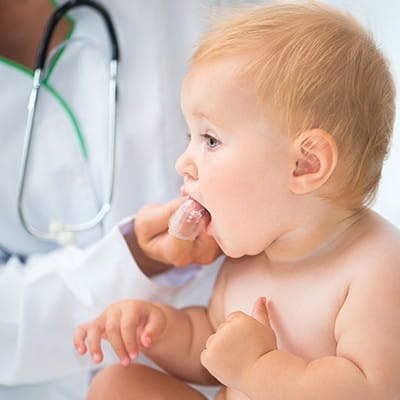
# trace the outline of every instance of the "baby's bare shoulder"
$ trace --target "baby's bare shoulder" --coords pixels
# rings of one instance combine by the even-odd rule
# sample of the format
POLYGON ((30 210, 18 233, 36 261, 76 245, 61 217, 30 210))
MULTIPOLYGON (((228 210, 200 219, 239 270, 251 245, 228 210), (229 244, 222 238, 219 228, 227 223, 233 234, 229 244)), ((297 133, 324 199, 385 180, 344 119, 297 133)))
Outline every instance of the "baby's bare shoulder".
POLYGON ((372 213, 362 227, 362 234, 354 241, 346 269, 351 275, 345 300, 337 316, 335 326, 335 336, 337 343, 336 354, 354 362, 361 370, 385 392, 390 387, 398 393, 400 386, 397 372, 400 367, 400 349, 397 344, 400 331, 400 234, 398 229, 378 215, 372 213))
POLYGON ((393 273, 400 272, 400 230, 384 218, 375 213, 371 213, 363 227, 364 231, 357 241, 352 254, 355 260, 359 260, 361 265, 364 265, 364 272, 367 273, 370 269, 370 274, 378 271, 382 273, 393 273))
MULTIPOLYGON (((357 310, 360 312, 359 308, 366 308, 370 314, 375 309, 377 319, 386 313, 385 308, 400 310, 400 233, 399 229, 385 219, 374 213, 372 213, 363 227, 364 231, 354 243, 346 261, 346 270, 351 273, 348 288, 348 294, 346 302, 350 309, 357 310), (368 300, 375 299, 376 303, 373 308, 368 300)), ((400 311, 396 311, 397 316, 400 317, 400 311)))

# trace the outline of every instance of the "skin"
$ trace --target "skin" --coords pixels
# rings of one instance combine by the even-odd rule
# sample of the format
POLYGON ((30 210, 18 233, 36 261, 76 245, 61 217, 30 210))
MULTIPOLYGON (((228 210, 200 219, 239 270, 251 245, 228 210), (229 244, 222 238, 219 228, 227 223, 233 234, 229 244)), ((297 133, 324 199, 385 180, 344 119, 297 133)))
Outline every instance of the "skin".
MULTIPOLYGON (((38 48, 42 38, 45 27, 50 17, 54 11, 54 7, 49 0, 21 0, 17 1, 9 0, 2 0, 0 3, 0 38, 0 55, 8 58, 33 70, 38 48)), ((66 18, 61 19, 54 32, 49 49, 64 41, 71 27, 71 24, 66 18)))
MULTIPOLYGON (((136 215, 134 225, 134 232, 140 247, 133 252, 133 255, 138 262, 139 253, 144 255, 147 259, 139 263, 142 267, 147 275, 161 272, 165 269, 165 265, 173 265, 177 267, 183 267, 195 263, 203 265, 209 264, 221 255, 221 251, 214 238, 208 235, 203 228, 198 237, 194 240, 182 240, 168 234, 168 221, 182 203, 185 197, 181 197, 173 200, 165 204, 151 204, 143 206, 136 215)), ((200 221, 200 225, 204 225, 205 221, 200 221)))
POLYGON ((166 305, 130 300, 110 306, 95 320, 79 327, 73 340, 81 355, 89 349, 96 363, 102 359, 100 338, 109 341, 125 366, 107 367, 92 384, 88 399, 108 398, 117 385, 121 393, 119 398, 203 399, 197 392, 187 391, 180 380, 209 384, 218 381, 223 385, 217 400, 270 399, 378 400, 398 398, 400 358, 398 339, 400 335, 400 235, 398 230, 368 208, 355 213, 323 200, 320 194, 334 172, 337 161, 337 149, 329 133, 317 129, 289 136, 260 109, 253 87, 236 73, 241 60, 229 59, 212 63, 192 66, 182 88, 182 107, 191 132, 189 147, 177 162, 177 170, 184 178, 185 191, 205 207, 212 217, 206 229, 228 256, 219 275, 208 308, 193 307, 178 311, 166 305), (130 363, 141 350, 172 375, 158 379, 158 372, 130 363))

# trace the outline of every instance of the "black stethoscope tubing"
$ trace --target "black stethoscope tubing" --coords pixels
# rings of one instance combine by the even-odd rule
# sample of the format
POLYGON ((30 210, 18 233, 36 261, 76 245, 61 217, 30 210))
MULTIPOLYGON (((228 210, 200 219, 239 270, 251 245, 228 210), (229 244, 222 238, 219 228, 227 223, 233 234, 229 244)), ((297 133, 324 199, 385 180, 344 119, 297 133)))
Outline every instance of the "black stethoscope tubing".
POLYGON ((101 5, 94 1, 90 0, 70 0, 55 10, 49 21, 39 48, 35 64, 35 69, 44 69, 46 58, 46 56, 53 33, 58 23, 71 9, 83 6, 89 7, 97 11, 102 17, 106 26, 109 35, 111 47, 111 59, 114 60, 119 61, 119 49, 117 37, 115 31, 115 29, 108 11, 101 5))
POLYGON ((18 186, 18 195, 17 206, 19 218, 24 229, 31 235, 41 240, 48 241, 55 241, 65 245, 74 241, 74 233, 85 231, 91 229, 100 223, 110 210, 114 187, 116 140, 116 115, 117 93, 117 83, 119 55, 118 41, 110 15, 103 6, 92 0, 70 0, 56 9, 50 18, 38 50, 33 77, 33 85, 28 104, 28 113, 18 186), (109 102, 108 141, 108 167, 106 172, 107 178, 104 192, 103 204, 94 216, 89 220, 73 224, 68 224, 57 221, 51 221, 48 232, 39 230, 27 221, 24 211, 24 192, 35 118, 36 105, 41 85, 43 79, 47 53, 54 30, 58 22, 72 9, 81 6, 86 6, 100 13, 104 21, 109 35, 111 51, 109 70, 109 102))

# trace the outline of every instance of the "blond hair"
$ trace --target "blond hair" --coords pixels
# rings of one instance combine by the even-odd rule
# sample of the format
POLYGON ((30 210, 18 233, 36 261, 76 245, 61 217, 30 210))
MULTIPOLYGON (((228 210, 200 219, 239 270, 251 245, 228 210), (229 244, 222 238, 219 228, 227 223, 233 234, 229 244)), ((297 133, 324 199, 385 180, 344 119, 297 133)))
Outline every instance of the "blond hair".
POLYGON ((333 189, 327 198, 344 202, 348 206, 355 209, 368 204, 374 199, 381 175, 383 162, 389 149, 395 116, 395 89, 387 62, 369 35, 353 17, 328 6, 313 2, 282 3, 261 7, 244 9, 218 21, 212 29, 203 37, 192 59, 192 63, 206 62, 229 57, 241 57, 244 63, 241 72, 255 84, 261 101, 269 106, 269 110, 286 124, 289 133, 293 135, 311 128, 322 128, 331 134, 337 144, 339 152, 338 164, 330 183, 334 182, 333 189))

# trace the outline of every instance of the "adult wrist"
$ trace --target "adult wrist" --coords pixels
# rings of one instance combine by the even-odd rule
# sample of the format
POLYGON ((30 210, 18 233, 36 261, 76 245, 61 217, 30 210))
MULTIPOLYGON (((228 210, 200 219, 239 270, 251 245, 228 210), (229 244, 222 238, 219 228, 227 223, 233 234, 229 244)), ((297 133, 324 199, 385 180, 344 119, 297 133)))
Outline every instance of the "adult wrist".
POLYGON ((134 224, 135 220, 133 219, 123 223, 118 227, 133 258, 138 266, 146 276, 151 277, 166 271, 173 267, 172 266, 165 264, 153 259, 146 254, 140 246, 137 240, 134 228, 134 224))

